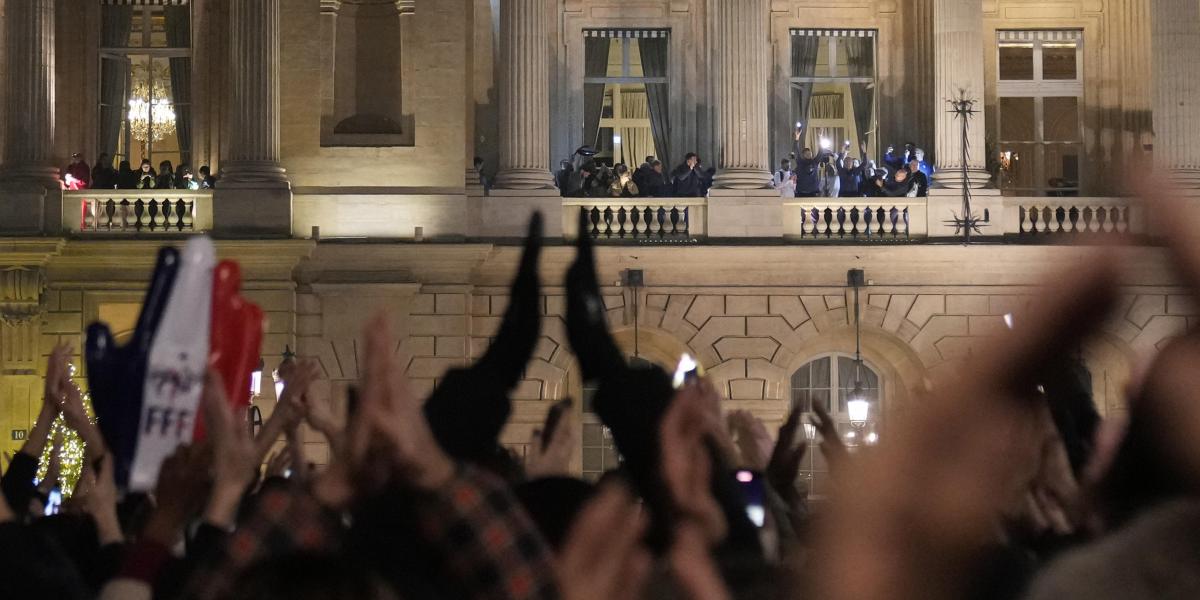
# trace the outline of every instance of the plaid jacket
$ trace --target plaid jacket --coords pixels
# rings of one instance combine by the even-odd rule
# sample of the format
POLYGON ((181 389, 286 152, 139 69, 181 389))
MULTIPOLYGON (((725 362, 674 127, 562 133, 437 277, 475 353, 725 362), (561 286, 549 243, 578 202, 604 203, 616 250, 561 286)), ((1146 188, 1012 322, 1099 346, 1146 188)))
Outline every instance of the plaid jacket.
MULTIPOLYGON (((493 476, 473 468, 465 467, 443 489, 437 490, 427 502, 419 503, 418 517, 422 534, 444 553, 449 574, 471 591, 473 598, 493 600, 549 600, 559 598, 553 572, 551 551, 508 487, 493 476)), ((214 600, 226 596, 239 573, 259 560, 267 557, 295 552, 336 552, 340 547, 344 530, 336 516, 325 509, 302 489, 270 491, 264 494, 252 516, 230 537, 226 547, 217 560, 195 573, 187 597, 203 600, 214 600)))

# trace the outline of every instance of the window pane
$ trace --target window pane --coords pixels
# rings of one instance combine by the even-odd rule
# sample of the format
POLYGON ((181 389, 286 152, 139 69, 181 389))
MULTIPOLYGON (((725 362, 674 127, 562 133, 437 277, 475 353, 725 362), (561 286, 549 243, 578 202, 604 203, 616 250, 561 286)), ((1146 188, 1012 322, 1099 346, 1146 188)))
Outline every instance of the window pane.
POLYGON ((625 75, 624 71, 623 46, 623 39, 612 39, 610 43, 609 52, 608 63, 606 71, 606 75, 610 77, 621 77, 625 75))
POLYGON ((830 357, 825 357, 812 362, 812 374, 813 388, 818 389, 823 388, 828 390, 831 386, 831 361, 830 357))
POLYGON ((1034 80, 1034 50, 1032 44, 1002 44, 999 49, 999 76, 1001 80, 1034 80))
POLYGON ((1035 130, 1034 98, 1007 97, 1000 99, 1001 141, 1036 141, 1035 130))
POLYGON ((1080 184, 1080 146, 1076 144, 1046 144, 1045 153, 1047 183, 1047 194, 1053 196, 1078 196, 1078 188, 1080 184))
POLYGON ((1001 165, 1000 178, 1000 185, 1002 189, 1015 191, 1020 190, 1030 190, 1036 187, 1034 179, 1035 175, 1036 144, 1002 143, 1000 150, 1000 161, 1001 165))
POLYGON ((1049 97, 1043 99, 1044 141, 1063 141, 1076 142, 1081 141, 1079 118, 1079 99, 1075 97, 1049 97))
POLYGON ((1074 80, 1078 79, 1077 47, 1073 44, 1044 44, 1042 48, 1043 60, 1043 80, 1074 80))

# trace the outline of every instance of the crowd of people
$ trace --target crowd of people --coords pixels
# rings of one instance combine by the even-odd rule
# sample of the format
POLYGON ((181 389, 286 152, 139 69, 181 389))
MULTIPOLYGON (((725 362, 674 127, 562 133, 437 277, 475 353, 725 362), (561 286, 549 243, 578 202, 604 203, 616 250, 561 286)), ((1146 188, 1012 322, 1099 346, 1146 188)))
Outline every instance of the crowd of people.
MULTIPOLYGON (((833 152, 831 142, 823 139, 821 148, 815 153, 811 148, 801 146, 802 132, 795 132, 795 148, 773 174, 769 184, 784 197, 927 197, 934 170, 925 160, 924 151, 909 142, 900 152, 894 147, 888 147, 880 163, 865 158, 868 153, 865 142, 860 145, 860 157, 850 156, 851 142, 847 140, 841 151, 833 152)), ((612 168, 592 160, 585 161, 577 169, 573 161, 563 160, 555 176, 556 185, 565 197, 612 197, 626 198, 649 197, 706 197, 717 172, 713 167, 703 167, 698 154, 688 153, 683 163, 668 172, 662 162, 651 155, 634 171, 622 162, 612 168)))
POLYGON ((650 155, 635 171, 622 163, 610 167, 592 160, 584 161, 577 170, 572 161, 562 161, 555 177, 556 185, 565 197, 706 197, 716 172, 716 168, 703 166, 700 157, 694 153, 688 153, 682 163, 668 173, 662 161, 650 155))
POLYGON ((779 169, 773 174, 772 185, 784 197, 927 197, 934 169, 924 160, 924 152, 911 143, 905 145, 903 152, 897 152, 896 147, 888 147, 882 159, 882 165, 871 159, 865 159, 868 153, 865 142, 859 145, 860 157, 850 156, 851 142, 846 140, 841 150, 834 153, 831 140, 822 140, 820 149, 816 153, 809 147, 800 148, 802 134, 799 128, 795 134, 796 149, 785 159, 781 160, 779 169))
POLYGON ((128 160, 121 160, 116 169, 109 154, 101 153, 97 159, 95 167, 90 167, 80 153, 74 153, 70 164, 64 170, 62 186, 68 190, 96 189, 148 190, 153 189, 202 190, 214 189, 218 180, 207 165, 200 167, 199 172, 194 172, 188 164, 182 164, 175 168, 170 160, 161 160, 156 171, 150 159, 143 159, 135 171, 128 160))
MULTIPOLYGON (((162 466, 153 494, 122 493, 114 482, 113 446, 89 416, 68 368, 69 347, 55 347, 47 366, 43 406, 35 426, 3 476, 0 507, 0 598, 534 599, 601 600, 631 598, 1011 599, 1200 598, 1200 450, 1200 405, 1192 396, 1200 383, 1200 332, 1182 332, 1128 388, 1128 417, 1100 418, 1076 356, 1120 302, 1118 253, 1101 248, 1051 279, 1031 308, 954 372, 926 383, 910 406, 892 413, 876 446, 848 447, 822 406, 814 406, 815 448, 808 448, 799 411, 791 414, 774 438, 748 413, 723 414, 720 393, 696 370, 675 378, 662 369, 627 364, 610 334, 588 235, 580 237, 564 283, 567 295, 566 334, 584 380, 597 389, 592 404, 620 450, 623 462, 594 485, 571 476, 574 411, 553 411, 522 462, 497 442, 513 408, 510 397, 541 337, 540 218, 535 217, 500 329, 476 363, 449 371, 424 403, 409 390, 384 313, 365 325, 358 353, 360 378, 342 412, 316 392, 321 369, 305 360, 280 368, 285 384, 276 410, 255 436, 231 409, 215 370, 202 379, 206 440, 178 447, 162 466), (50 482, 34 480, 51 423, 59 413, 86 443, 81 484, 54 515, 45 510, 50 482), (806 452, 823 453, 835 484, 827 501, 810 503, 799 473, 806 452), (305 423, 330 443, 329 465, 315 469, 300 450, 298 428, 305 423), (267 458, 281 437, 287 442, 280 454, 267 458)), ((1153 198, 1174 267, 1192 293, 1200 292, 1200 220, 1177 199, 1153 198)))

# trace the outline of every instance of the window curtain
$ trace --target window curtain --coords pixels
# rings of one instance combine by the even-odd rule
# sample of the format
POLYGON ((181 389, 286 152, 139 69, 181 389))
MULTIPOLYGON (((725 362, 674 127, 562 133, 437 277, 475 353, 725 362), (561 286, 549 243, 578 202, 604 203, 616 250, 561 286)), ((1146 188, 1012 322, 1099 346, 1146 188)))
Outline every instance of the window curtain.
MULTIPOLYGON (((653 135, 652 130, 644 127, 623 127, 618 129, 622 139, 622 147, 620 161, 635 169, 643 162, 646 156, 655 156, 666 164, 665 160, 656 152, 657 146, 657 137, 653 135)), ((622 92, 622 118, 629 119, 647 119, 652 117, 653 111, 648 102, 648 95, 640 92, 622 92)))
MULTIPOLYGON (((190 116, 192 99, 191 80, 191 57, 171 57, 169 61, 172 97, 176 118, 176 130, 180 149, 181 163, 191 165, 192 141, 191 121, 190 116)), ((164 6, 165 32, 168 46, 172 48, 190 48, 190 6, 164 6)))
MULTIPOLYGON (((850 90, 855 122, 862 142, 869 142, 868 135, 873 132, 874 126, 873 120, 874 114, 875 91, 873 83, 850 83, 850 90)), ((869 37, 853 37, 846 39, 846 46, 850 76, 855 77, 874 77, 874 58, 873 51, 874 39, 869 37)))
MULTIPOLYGON (((814 77, 820 44, 824 39, 819 36, 792 36, 792 59, 793 77, 814 77)), ((807 138, 809 115, 809 109, 812 99, 813 83, 810 81, 793 84, 793 103, 797 111, 797 120, 802 122, 802 140, 807 138)))
MULTIPOLYGON (((597 148, 605 94, 605 84, 599 83, 587 83, 584 87, 584 143, 597 148)), ((611 42, 608 38, 590 38, 585 38, 585 77, 590 78, 607 76, 607 72, 611 42)))
MULTIPOLYGON (((674 164, 670 161, 669 134, 669 86, 665 83, 647 83, 646 88, 646 96, 654 148, 657 150, 656 157, 666 165, 674 164)), ((669 40, 665 38, 643 38, 638 41, 640 49, 644 76, 649 78, 654 77, 666 78, 668 74, 668 64, 669 40)), ((637 160, 643 160, 645 155, 641 155, 637 160)))
MULTIPOLYGON (((119 147, 121 126, 128 106, 130 87, 130 68, 129 61, 123 58, 104 56, 101 61, 101 100, 99 132, 100 151, 106 153, 115 158, 119 147)), ((101 43, 102 47, 124 47, 128 45, 132 21, 132 6, 103 6, 102 11, 102 20, 101 43)))

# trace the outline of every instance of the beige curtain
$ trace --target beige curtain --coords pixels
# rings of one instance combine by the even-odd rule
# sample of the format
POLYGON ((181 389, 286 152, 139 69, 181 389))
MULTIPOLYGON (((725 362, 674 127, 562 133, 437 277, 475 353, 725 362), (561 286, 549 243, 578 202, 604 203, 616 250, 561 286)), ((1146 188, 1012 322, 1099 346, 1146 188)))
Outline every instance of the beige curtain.
POLYGON ((647 95, 643 92, 622 92, 622 119, 632 119, 645 120, 647 124, 643 127, 622 127, 618 129, 622 140, 621 155, 618 160, 635 169, 642 164, 646 156, 658 156, 655 147, 653 133, 649 123, 650 113, 647 95))

